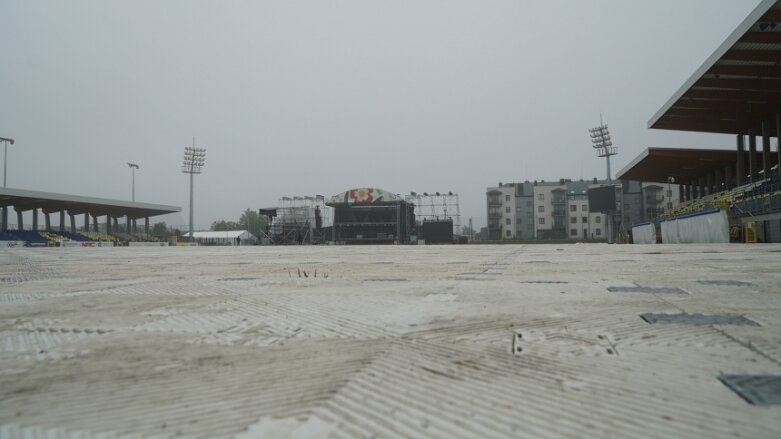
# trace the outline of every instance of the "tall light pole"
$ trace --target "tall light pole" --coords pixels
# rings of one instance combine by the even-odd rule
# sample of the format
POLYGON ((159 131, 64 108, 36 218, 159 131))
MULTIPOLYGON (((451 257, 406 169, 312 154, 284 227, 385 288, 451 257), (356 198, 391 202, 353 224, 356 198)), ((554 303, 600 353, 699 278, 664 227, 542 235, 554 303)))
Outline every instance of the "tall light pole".
POLYGON ((131 168, 132 172, 132 200, 134 203, 135 199, 135 169, 139 169, 139 165, 132 163, 128 162, 127 165, 131 168))
MULTIPOLYGON (((9 142, 12 146, 14 144, 14 140, 10 138, 4 138, 0 137, 0 142, 4 142, 4 161, 3 184, 3 188, 6 188, 7 157, 7 147, 9 142)), ((7 207, 2 207, 2 218, 0 218, 2 221, 2 225, 0 231, 6 231, 8 227, 8 223, 7 214, 8 212, 7 207)))
POLYGON ((617 155, 617 148, 613 146, 608 126, 602 123, 602 118, 600 115, 600 126, 593 128, 589 130, 593 148, 597 150, 598 157, 606 157, 607 173, 607 183, 612 184, 610 165, 610 156, 617 155))
MULTIPOLYGON (((593 148, 597 150, 598 157, 606 157, 607 175, 607 184, 612 187, 612 182, 610 164, 610 157, 617 154, 617 148, 613 146, 609 131, 608 126, 602 122, 602 117, 600 114, 600 126, 588 130, 590 135, 593 148)), ((608 236, 608 242, 613 244, 613 220, 612 213, 608 212, 607 216, 608 228, 607 232, 608 236)), ((622 222, 623 220, 623 199, 622 201, 622 222)))
POLYGON ((184 158, 182 168, 182 172, 190 175, 190 201, 189 224, 189 240, 193 242, 193 178, 194 174, 200 174, 205 162, 206 149, 202 148, 196 148, 194 137, 193 140, 193 147, 185 147, 184 158))
POLYGON ((9 142, 12 146, 14 143, 14 139, 8 138, 4 138, 0 137, 0 142, 3 142, 5 146, 4 147, 4 163, 3 182, 3 186, 5 189, 6 185, 6 181, 7 163, 7 147, 9 142))

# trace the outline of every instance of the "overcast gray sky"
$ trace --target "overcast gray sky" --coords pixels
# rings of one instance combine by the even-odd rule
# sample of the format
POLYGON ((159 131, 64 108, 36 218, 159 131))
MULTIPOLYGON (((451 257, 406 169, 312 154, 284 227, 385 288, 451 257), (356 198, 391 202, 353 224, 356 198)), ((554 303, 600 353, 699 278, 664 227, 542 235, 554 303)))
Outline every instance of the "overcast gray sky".
POLYGON ((125 162, 137 162, 136 201, 183 206, 183 214, 166 220, 184 225, 187 221, 188 179, 180 170, 183 149, 195 135, 197 144, 208 149, 204 173, 196 178, 196 228, 206 228, 215 219, 237 219, 242 209, 274 206, 281 196, 320 194, 330 196, 354 187, 374 186, 398 193, 442 191, 459 192, 464 223, 472 216, 477 226, 485 224, 485 188, 503 181, 605 177, 604 163, 590 147, 587 129, 598 124, 600 111, 609 124, 620 154, 612 161, 615 173, 648 146, 733 148, 734 137, 647 130, 647 121, 758 4, 757 0, 675 0, 461 1, 457 0, 331 1, 57 1, 1 0, 0 5, 0 137, 14 137, 18 143, 9 149, 8 187, 129 200, 132 176, 125 162))

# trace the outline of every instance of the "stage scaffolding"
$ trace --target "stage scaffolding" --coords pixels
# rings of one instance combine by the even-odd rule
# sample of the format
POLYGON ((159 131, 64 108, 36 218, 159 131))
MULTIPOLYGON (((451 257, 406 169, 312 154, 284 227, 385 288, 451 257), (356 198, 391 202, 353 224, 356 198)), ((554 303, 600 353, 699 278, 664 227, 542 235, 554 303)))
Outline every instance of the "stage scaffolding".
POLYGON ((452 192, 442 193, 438 192, 430 193, 426 192, 420 193, 412 192, 404 197, 406 202, 415 204, 415 210, 416 222, 421 224, 425 221, 433 221, 452 220, 453 224, 453 235, 460 235, 462 231, 459 198, 458 194, 452 192))
POLYGON ((305 196, 283 197, 279 199, 279 207, 260 209, 260 214, 269 216, 269 225, 264 237, 270 244, 323 243, 323 227, 331 226, 330 209, 325 207, 325 196, 317 195, 313 197, 305 196))

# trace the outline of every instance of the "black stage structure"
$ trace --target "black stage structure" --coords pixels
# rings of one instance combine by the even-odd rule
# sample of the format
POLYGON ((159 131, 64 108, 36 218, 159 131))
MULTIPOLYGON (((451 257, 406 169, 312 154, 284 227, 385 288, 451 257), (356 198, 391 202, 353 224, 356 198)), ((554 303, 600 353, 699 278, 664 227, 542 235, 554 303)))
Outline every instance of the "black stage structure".
POLYGON ((333 208, 333 226, 331 230, 331 237, 334 242, 349 244, 402 244, 410 242, 410 236, 416 234, 416 228, 414 208, 413 204, 390 192, 375 188, 360 188, 347 191, 331 198, 326 205, 333 208))

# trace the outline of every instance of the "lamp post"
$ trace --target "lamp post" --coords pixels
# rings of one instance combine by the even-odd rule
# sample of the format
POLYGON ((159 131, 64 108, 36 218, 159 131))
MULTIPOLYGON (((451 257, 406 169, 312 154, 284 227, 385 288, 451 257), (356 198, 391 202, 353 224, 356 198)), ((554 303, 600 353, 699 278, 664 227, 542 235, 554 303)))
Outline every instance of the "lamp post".
MULTIPOLYGON (((600 126, 588 130, 590 135, 593 148, 597 150, 598 157, 606 157, 607 177, 607 184, 612 185, 610 162, 610 157, 617 154, 617 148, 613 146, 609 131, 608 126, 602 122, 602 117, 600 114, 600 126)), ((613 243, 613 223, 612 212, 607 212, 608 240, 609 243, 613 243)), ((623 199, 622 201, 622 220, 623 222, 623 199)), ((613 211, 616 211, 615 206, 613 211)))
POLYGON ((127 165, 131 168, 132 174, 132 200, 134 203, 135 199, 135 169, 139 169, 139 165, 132 163, 128 162, 127 165))
MULTIPOLYGON (((14 140, 10 138, 4 138, 0 137, 0 142, 4 142, 4 161, 3 184, 3 188, 6 188, 6 183, 7 161, 7 147, 9 142, 12 146, 14 144, 14 140)), ((8 227, 7 220, 7 207, 2 207, 2 226, 0 229, 0 231, 6 231, 8 227)))
POLYGON ((4 189, 6 186, 6 182, 7 162, 7 147, 9 142, 12 146, 14 143, 14 139, 8 138, 4 138, 0 137, 0 142, 4 142, 4 164, 3 181, 3 185, 4 189))
POLYGON ((194 174, 201 174, 205 161, 206 149, 202 148, 196 148, 194 137, 193 140, 193 147, 185 147, 184 158, 182 168, 182 172, 190 175, 190 200, 189 223, 189 241, 194 241, 193 232, 193 178, 194 174))

